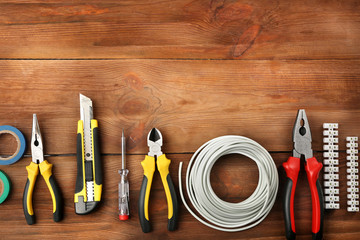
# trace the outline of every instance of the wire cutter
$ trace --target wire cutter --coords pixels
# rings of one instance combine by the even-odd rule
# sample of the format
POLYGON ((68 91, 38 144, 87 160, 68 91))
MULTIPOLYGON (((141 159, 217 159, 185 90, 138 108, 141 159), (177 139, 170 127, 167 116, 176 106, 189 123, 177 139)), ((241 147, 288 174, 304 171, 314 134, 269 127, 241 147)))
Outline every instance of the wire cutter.
POLYGON ((52 174, 52 165, 46 160, 44 160, 42 139, 38 123, 36 114, 33 114, 33 122, 31 144, 32 162, 26 168, 28 175, 27 181, 25 187, 23 197, 23 208, 27 224, 31 225, 35 223, 35 216, 33 211, 32 200, 33 192, 35 184, 39 170, 45 181, 50 192, 52 198, 53 206, 53 218, 55 222, 59 222, 63 216, 63 203, 61 193, 58 187, 52 174))
POLYGON ((151 230, 148 211, 149 199, 152 181, 155 170, 155 162, 156 162, 158 171, 159 171, 165 191, 167 200, 168 208, 168 230, 173 232, 176 228, 178 217, 178 204, 177 197, 174 186, 169 173, 169 166, 171 161, 166 158, 165 154, 161 152, 161 147, 163 143, 163 139, 161 133, 158 129, 154 128, 149 132, 147 139, 147 143, 149 148, 148 156, 147 154, 141 164, 144 170, 144 175, 141 187, 139 201, 139 217, 141 226, 144 233, 150 232, 151 230))
POLYGON ((289 157, 288 161, 283 163, 284 168, 287 176, 284 187, 283 204, 283 210, 284 214, 286 235, 287 239, 296 239, 294 212, 294 198, 297 180, 300 169, 300 159, 303 155, 305 159, 305 169, 310 187, 312 202, 312 239, 322 239, 323 222, 324 212, 324 198, 320 183, 318 179, 319 173, 322 168, 322 163, 318 162, 314 156, 313 158, 313 152, 311 144, 312 140, 311 133, 307 117, 304 109, 299 109, 293 130, 293 141, 294 143, 293 156, 289 157))

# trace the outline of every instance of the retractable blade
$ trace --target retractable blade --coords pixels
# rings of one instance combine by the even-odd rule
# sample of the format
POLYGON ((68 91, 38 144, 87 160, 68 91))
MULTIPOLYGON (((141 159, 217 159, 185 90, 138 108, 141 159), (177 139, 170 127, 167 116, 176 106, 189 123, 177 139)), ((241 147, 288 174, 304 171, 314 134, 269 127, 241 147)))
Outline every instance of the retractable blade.
POLYGON ((91 99, 81 94, 80 95, 80 118, 83 122, 84 136, 84 145, 85 157, 85 161, 92 161, 92 143, 91 138, 92 140, 91 127, 91 119, 93 119, 93 110, 92 103, 91 99))

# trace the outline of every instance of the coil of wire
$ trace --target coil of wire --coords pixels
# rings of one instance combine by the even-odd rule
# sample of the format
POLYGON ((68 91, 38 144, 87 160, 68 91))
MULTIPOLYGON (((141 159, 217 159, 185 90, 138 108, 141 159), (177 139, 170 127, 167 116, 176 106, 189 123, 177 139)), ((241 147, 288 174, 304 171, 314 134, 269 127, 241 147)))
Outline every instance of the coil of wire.
POLYGON ((188 211, 200 222, 209 227, 222 231, 231 232, 242 231, 254 227, 264 220, 271 210, 274 204, 278 190, 279 180, 276 166, 269 152, 259 144, 253 140, 242 136, 232 135, 226 135, 211 140, 202 145, 193 155, 186 170, 186 191, 191 204, 200 216, 193 211, 186 202, 182 188, 181 172, 183 163, 181 162, 179 168, 179 181, 180 195, 183 202, 188 211), (258 184, 254 192, 246 199, 238 203, 227 202, 221 199, 216 195, 211 186, 210 177, 211 170, 216 161, 221 157, 230 154, 241 154, 253 160, 257 165, 259 172, 258 184))

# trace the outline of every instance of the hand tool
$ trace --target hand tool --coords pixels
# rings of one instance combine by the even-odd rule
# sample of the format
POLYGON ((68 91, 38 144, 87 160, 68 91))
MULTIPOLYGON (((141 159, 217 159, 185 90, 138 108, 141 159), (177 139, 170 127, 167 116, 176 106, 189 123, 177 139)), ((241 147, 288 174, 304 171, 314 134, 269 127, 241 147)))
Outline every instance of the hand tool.
POLYGON ((7 165, 12 164, 18 161, 24 154, 26 147, 26 142, 23 134, 16 128, 12 126, 6 125, 2 125, 4 126, 0 126, 0 134, 10 134, 14 136, 16 140, 17 144, 17 148, 15 152, 12 156, 6 157, 4 157, 0 156, 0 165, 7 165))
POLYGON ((75 213, 82 215, 87 214, 93 211, 98 204, 100 203, 102 190, 102 173, 100 155, 100 151, 98 139, 98 124, 97 120, 93 119, 93 108, 91 99, 81 94, 80 95, 80 115, 81 119, 78 121, 77 136, 77 175, 74 198, 75 206, 75 213))
POLYGON ((46 160, 44 160, 43 148, 43 144, 39 126, 36 114, 33 114, 33 122, 31 142, 31 146, 32 162, 26 168, 28 175, 27 181, 25 187, 23 197, 23 208, 27 224, 31 225, 35 223, 35 216, 33 211, 32 200, 33 192, 38 173, 40 168, 40 173, 43 177, 46 183, 51 195, 53 204, 53 218, 55 222, 59 222, 63 216, 63 203, 61 193, 59 188, 52 174, 52 167, 53 165, 46 160))
MULTIPOLYGON (((198 216, 189 206, 186 202, 183 194, 181 176, 182 162, 180 162, 179 171, 179 186, 181 198, 187 210, 199 221, 205 225, 214 229, 227 232, 233 232, 247 230, 257 225, 263 221, 270 212, 275 202, 277 196, 279 179, 276 165, 269 152, 258 143, 251 139, 242 136, 232 135, 227 135, 212 139, 201 146, 194 154, 190 160, 186 172, 186 189, 188 197, 194 208, 202 217, 198 216), (210 174, 216 161, 223 156, 230 154, 236 154, 243 155, 255 161, 258 167, 259 173, 258 185, 252 195, 242 202, 234 203, 224 201, 217 196, 212 189, 210 178, 210 174)), ((248 184, 244 182, 244 187, 248 184)))
POLYGON ((305 159, 305 168, 311 192, 312 204, 312 239, 322 239, 323 222, 324 212, 324 201, 323 194, 320 183, 318 179, 319 173, 322 167, 322 163, 318 162, 314 156, 313 158, 313 152, 311 144, 312 140, 311 133, 308 120, 304 109, 299 109, 293 130, 293 141, 294 143, 293 156, 289 157, 288 161, 283 163, 287 178, 285 179, 283 201, 283 209, 285 221, 285 230, 287 239, 296 239, 294 211, 294 199, 297 180, 300 169, 300 159, 303 155, 305 159))
POLYGON ((359 212, 359 195, 358 168, 358 137, 348 137, 346 138, 347 142, 347 161, 348 159, 347 166, 347 187, 348 185, 347 192, 348 192, 347 197, 348 198, 347 205, 348 205, 347 210, 349 212, 359 212))
POLYGON ((338 168, 339 163, 338 156, 339 156, 337 143, 338 143, 338 123, 324 123, 323 126, 324 129, 323 134, 324 138, 323 139, 324 144, 323 148, 324 152, 323 154, 324 158, 324 182, 325 204, 325 209, 340 209, 339 198, 339 166, 338 168))
POLYGON ((7 198, 10 192, 11 183, 9 178, 6 173, 1 170, 0 171, 0 186, 1 184, 0 191, 0 204, 4 202, 7 198))
POLYGON ((150 193, 153 176, 155 169, 155 163, 160 174, 165 191, 167 200, 168 208, 168 230, 173 231, 176 229, 178 217, 178 203, 176 194, 174 186, 169 173, 169 166, 171 162, 165 155, 161 150, 163 140, 161 132, 158 129, 154 128, 149 132, 147 139, 147 144, 149 148, 149 151, 145 158, 141 163, 144 170, 144 175, 140 191, 139 204, 139 217, 141 226, 144 233, 150 232, 151 228, 149 220, 149 215, 148 210, 150 193))
POLYGON ((119 197, 119 219, 122 220, 127 220, 129 217, 129 184, 127 176, 129 172, 129 171, 126 167, 125 163, 126 147, 126 141, 124 135, 124 130, 122 130, 122 169, 118 171, 121 177, 121 179, 118 185, 119 197))

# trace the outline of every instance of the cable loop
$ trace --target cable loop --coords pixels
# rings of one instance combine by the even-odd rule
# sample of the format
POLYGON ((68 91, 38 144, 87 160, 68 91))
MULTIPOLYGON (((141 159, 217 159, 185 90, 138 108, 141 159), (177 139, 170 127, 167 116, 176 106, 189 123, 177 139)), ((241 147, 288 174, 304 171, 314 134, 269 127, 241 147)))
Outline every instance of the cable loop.
POLYGON ((200 222, 209 227, 222 231, 231 232, 242 231, 253 227, 259 224, 268 215, 274 204, 278 189, 279 182, 277 168, 269 152, 258 143, 248 138, 234 135, 228 135, 216 138, 209 141, 202 145, 194 154, 190 160, 186 173, 186 191, 191 203, 195 209, 201 216, 201 218, 191 210, 185 200, 182 188, 181 172, 183 163, 181 162, 179 168, 179 185, 181 198, 188 211, 200 222), (235 203, 227 202, 221 199, 216 195, 211 186, 210 177, 211 170, 216 161, 221 157, 229 154, 238 154, 243 155, 253 160, 257 165, 259 172, 258 184, 251 196, 241 202, 235 203))

